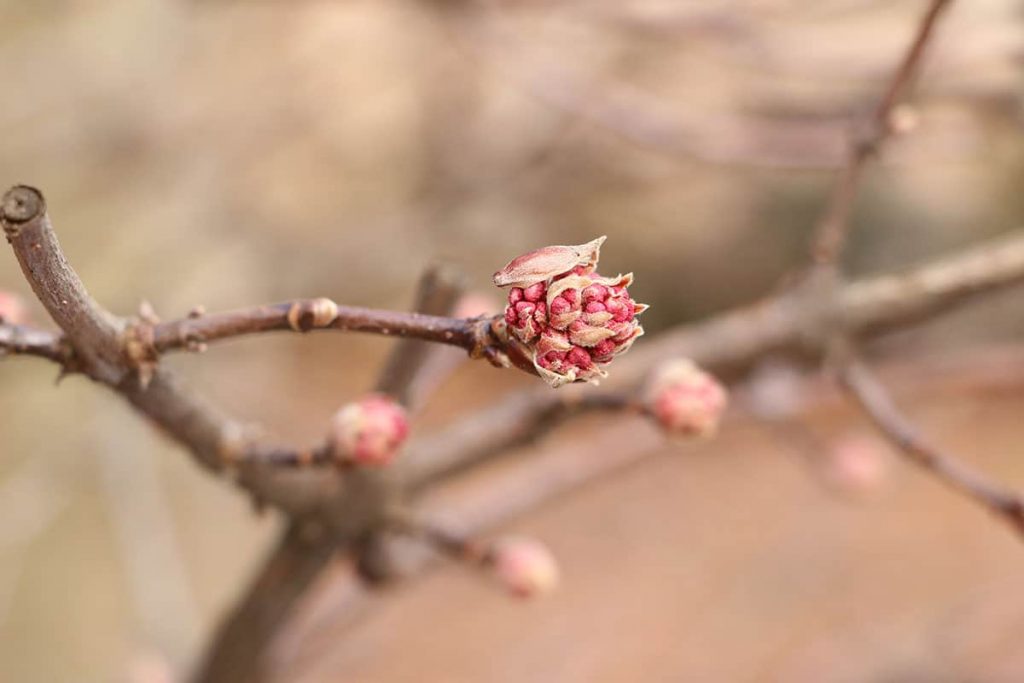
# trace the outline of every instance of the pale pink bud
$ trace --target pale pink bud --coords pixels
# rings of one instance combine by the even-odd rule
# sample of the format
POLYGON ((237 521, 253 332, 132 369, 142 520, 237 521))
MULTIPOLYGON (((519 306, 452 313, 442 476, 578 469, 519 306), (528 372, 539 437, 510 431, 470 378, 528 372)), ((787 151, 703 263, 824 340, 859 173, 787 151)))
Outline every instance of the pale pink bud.
POLYGON ((499 305, 492 297, 484 293, 471 291, 460 298, 453 312, 453 316, 459 318, 470 318, 489 314, 498 309, 499 305))
POLYGON ((647 405, 650 412, 664 429, 671 434, 690 436, 710 436, 714 434, 727 404, 727 391, 713 376, 703 371, 688 359, 674 359, 661 364, 653 374, 647 388, 647 405))
POLYGON ((172 683, 176 680, 171 665, 165 656, 157 652, 143 652, 134 657, 129 663, 126 679, 127 683, 172 683))
POLYGON ((577 266, 594 266, 598 261, 600 247, 607 237, 603 236, 585 244, 572 246, 549 246, 538 249, 513 259, 503 268, 494 274, 494 283, 498 286, 528 287, 536 283, 545 281, 573 270, 577 266))
POLYGON ((20 325, 25 324, 28 320, 28 314, 26 305, 22 297, 15 293, 7 291, 0 290, 0 322, 12 325, 20 325))
POLYGON ((559 568, 554 558, 544 545, 532 539, 519 537, 508 537, 495 542, 487 555, 497 579, 514 595, 523 598, 532 598, 547 594, 557 587, 559 580, 559 568))
POLYGON ((888 465, 886 449, 879 440, 864 434, 848 434, 831 443, 826 455, 824 474, 828 482, 841 492, 856 496, 868 494, 876 490, 882 485, 888 474, 888 465))
POLYGON ((385 395, 371 394, 355 402, 343 406, 332 418, 330 439, 336 459, 358 465, 382 467, 391 463, 408 435, 409 427, 407 414, 403 407, 385 395))

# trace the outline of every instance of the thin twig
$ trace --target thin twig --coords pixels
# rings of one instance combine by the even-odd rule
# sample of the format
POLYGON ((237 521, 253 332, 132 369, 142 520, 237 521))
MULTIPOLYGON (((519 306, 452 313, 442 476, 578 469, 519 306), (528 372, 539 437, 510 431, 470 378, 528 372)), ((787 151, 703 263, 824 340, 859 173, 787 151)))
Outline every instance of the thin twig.
POLYGON ((27 326, 12 325, 0 323, 0 357, 7 355, 26 355, 44 358, 69 367, 72 353, 69 347, 65 344, 61 335, 27 326))
MULTIPOLYGON (((678 356, 688 357, 712 372, 729 377, 739 376, 769 354, 795 355, 814 362, 823 358, 837 330, 854 338, 866 338, 938 316, 970 301, 976 294, 994 292, 1024 282, 1024 232, 1017 233, 897 274, 878 276, 846 284, 838 292, 834 309, 822 310, 805 305, 804 292, 791 290, 761 303, 723 313, 708 320, 671 329, 633 348, 629 354, 617 360, 605 384, 612 389, 637 386, 658 361, 678 356)), ((564 390, 533 389, 515 392, 493 405, 463 417, 442 431, 417 440, 409 449, 411 484, 417 487, 502 453, 525 442, 543 424, 549 430, 575 413, 559 410, 564 390)))
POLYGON ((439 433, 418 441, 411 450, 404 467, 407 479, 414 490, 419 490, 439 480, 456 475, 482 461, 538 440, 571 418, 594 412, 638 412, 642 409, 638 400, 629 393, 618 392, 558 393, 547 391, 518 394, 471 418, 461 420, 439 433))
POLYGON ((485 329, 491 320, 475 318, 467 319, 348 306, 339 306, 326 299, 303 299, 283 303, 259 306, 220 313, 207 314, 155 325, 152 330, 153 347, 159 353, 241 336, 274 331, 291 331, 306 332, 316 330, 350 331, 416 339, 455 346, 470 351, 477 345, 481 324, 485 329), (318 306, 325 304, 336 310, 336 314, 318 320, 315 312, 318 306))
POLYGON ((952 0, 932 0, 917 29, 914 38, 896 69, 880 100, 869 116, 856 127, 849 147, 847 163, 842 167, 835 181, 824 213, 815 231, 811 256, 818 266, 834 266, 842 251, 849 231, 850 216, 860 181, 867 161, 875 153, 892 131, 891 116, 893 109, 909 88, 918 72, 925 50, 940 16, 952 0))
POLYGON ((1019 533, 1024 534, 1024 496, 991 480, 964 464, 961 460, 930 443, 920 435, 914 425, 899 412, 885 388, 862 362, 853 361, 843 365, 839 372, 840 381, 850 396, 880 431, 910 460, 951 488, 963 494, 1004 519, 1019 533))
POLYGON ((45 201, 40 191, 24 186, 16 186, 6 193, 0 203, 0 221, 8 240, 31 287, 52 318, 63 331, 69 343, 81 360, 85 372, 94 379, 109 384, 119 383, 130 371, 122 355, 121 336, 124 324, 100 307, 89 295, 80 279, 64 257, 47 213, 45 201))
MULTIPOLYGON (((388 503, 397 487, 396 474, 386 471, 368 473, 351 471, 344 492, 347 503, 335 495, 332 515, 349 518, 347 506, 363 508, 359 516, 366 520, 363 526, 353 525, 347 534, 328 533, 314 520, 294 518, 262 566, 257 578, 224 621, 210 643, 196 677, 197 683, 216 683, 224 681, 245 681, 256 683, 265 679, 269 673, 265 656, 271 643, 286 627, 300 600, 328 567, 333 556, 345 546, 354 550, 369 547, 378 511, 388 503)), ((408 390, 429 360, 429 350, 439 347, 407 338, 396 344, 377 384, 378 391, 389 394, 404 404, 408 402, 408 390)), ((449 269, 431 268, 422 276, 417 292, 414 309, 425 313, 443 315, 451 311, 461 291, 459 280, 449 269)), ((296 463, 296 452, 266 450, 259 457, 263 460, 287 465, 327 463, 331 458, 330 448, 322 447, 300 455, 304 463, 296 463)))
MULTIPOLYGON (((411 392, 416 380, 429 362, 429 355, 436 346, 425 343, 417 337, 409 336, 399 341, 393 348, 382 371, 377 387, 378 392, 390 395, 403 405, 410 408, 413 401, 411 392)), ((422 313, 436 312, 447 313, 454 309, 465 287, 461 274, 449 267, 438 265, 426 270, 420 280, 413 310, 422 313)))

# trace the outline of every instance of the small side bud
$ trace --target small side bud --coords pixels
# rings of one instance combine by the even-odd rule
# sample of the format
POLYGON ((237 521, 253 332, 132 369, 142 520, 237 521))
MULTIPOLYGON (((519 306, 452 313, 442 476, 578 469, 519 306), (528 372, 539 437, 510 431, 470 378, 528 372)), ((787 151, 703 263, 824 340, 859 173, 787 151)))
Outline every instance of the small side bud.
POLYGON ((11 325, 20 325, 25 324, 28 320, 27 308, 22 297, 15 293, 7 291, 0 290, 0 322, 11 325))
POLYGON ((328 327, 338 316, 338 305, 328 298, 318 298, 307 302, 297 302, 290 307, 287 317, 290 326, 294 331, 305 332, 314 329, 328 327))
POLYGON ((675 435, 705 437, 714 435, 728 402, 727 390, 710 374, 702 370, 689 359, 675 359, 663 363, 655 370, 648 384, 646 401, 648 409, 664 430, 675 435))
POLYGON ((557 563, 547 547, 533 539, 518 537, 509 537, 496 541, 488 552, 487 558, 495 575, 511 594, 523 598, 533 598, 549 593, 557 587, 560 574, 557 563))
POLYGON ((408 417, 404 408, 387 396, 373 394, 342 407, 332 418, 330 438, 333 453, 336 460, 361 466, 384 467, 392 462, 408 434, 409 428, 408 417))
POLYGON ((914 106, 907 104, 900 104, 893 108, 890 113, 888 119, 888 124, 894 135, 901 135, 910 133, 920 126, 920 115, 918 111, 914 106))

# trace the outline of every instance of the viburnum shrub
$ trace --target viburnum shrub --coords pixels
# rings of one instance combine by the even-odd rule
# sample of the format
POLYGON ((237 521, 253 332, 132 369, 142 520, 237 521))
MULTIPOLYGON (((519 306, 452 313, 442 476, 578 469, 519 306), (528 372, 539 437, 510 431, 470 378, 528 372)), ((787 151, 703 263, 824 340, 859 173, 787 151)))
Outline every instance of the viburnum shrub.
POLYGON ((728 401, 727 391, 713 376, 699 368, 693 361, 683 358, 664 361, 654 371, 649 379, 646 394, 646 408, 666 432, 673 435, 706 437, 714 435, 728 401))
POLYGON ((391 463, 408 435, 409 423, 405 409, 389 397, 379 394, 370 394, 344 406, 333 416, 331 427, 331 445, 336 460, 362 466, 383 467, 391 463))
POLYGON ((494 275, 495 285, 510 288, 505 309, 504 323, 510 338, 521 345, 541 377, 553 387, 580 381, 596 382, 607 375, 603 368, 618 355, 627 351, 644 330, 635 318, 649 307, 634 301, 627 291, 633 280, 632 273, 605 278, 596 271, 600 247, 606 238, 602 237, 585 244, 574 246, 548 246, 517 257, 494 275))

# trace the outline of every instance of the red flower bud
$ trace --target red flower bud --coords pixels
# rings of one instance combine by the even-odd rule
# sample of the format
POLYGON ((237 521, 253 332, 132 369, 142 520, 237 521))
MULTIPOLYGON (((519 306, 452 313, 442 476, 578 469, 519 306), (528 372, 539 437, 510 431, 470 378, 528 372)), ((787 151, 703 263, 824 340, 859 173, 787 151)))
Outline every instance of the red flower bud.
POLYGON ((506 326, 512 336, 528 348, 538 373, 553 387, 576 381, 596 381, 607 374, 602 367, 617 355, 626 351, 644 331, 635 318, 648 307, 635 304, 626 290, 632 281, 632 275, 607 278, 595 272, 602 238, 578 247, 547 247, 515 259, 494 277, 499 286, 514 285, 509 294, 505 317, 506 326))
POLYGON ((408 435, 409 427, 407 414, 403 407, 385 395, 371 394, 355 402, 343 406, 332 419, 330 439, 335 456, 338 460, 350 462, 357 465, 382 467, 391 463, 408 435))
POLYGON ((23 299, 16 293, 0 290, 0 322, 12 325, 20 325, 25 324, 28 320, 27 308, 23 299))
POLYGON ((703 371, 688 359, 676 359, 661 364, 654 372, 647 389, 647 405, 651 413, 668 433, 689 436, 711 436, 716 432, 718 424, 727 404, 727 391, 713 376, 703 371))
POLYGON ((544 545, 532 539, 517 537, 509 537, 496 541, 487 555, 497 579, 514 595, 523 598, 536 597, 550 592, 557 586, 559 579, 559 571, 556 561, 544 545))

